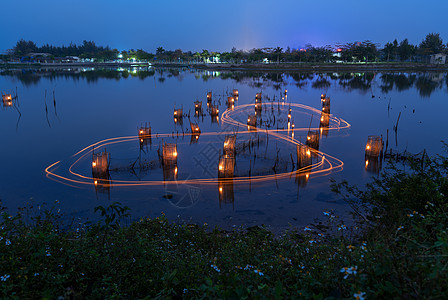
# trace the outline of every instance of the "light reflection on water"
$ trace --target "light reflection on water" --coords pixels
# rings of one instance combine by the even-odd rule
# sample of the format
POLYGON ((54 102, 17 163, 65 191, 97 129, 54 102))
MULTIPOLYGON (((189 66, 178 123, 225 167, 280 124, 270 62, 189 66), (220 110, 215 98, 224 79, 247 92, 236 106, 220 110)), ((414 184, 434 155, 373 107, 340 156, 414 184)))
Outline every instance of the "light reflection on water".
POLYGON ((329 191, 329 178, 346 179, 353 183, 362 184, 379 171, 380 162, 364 160, 364 152, 368 135, 383 136, 390 149, 399 152, 419 153, 425 149, 430 155, 442 151, 440 140, 447 140, 443 122, 447 107, 446 94, 447 74, 335 74, 299 74, 211 72, 185 69, 150 69, 135 72, 106 70, 41 71, 3 71, 0 80, 0 89, 6 93, 17 91, 18 101, 12 106, 4 102, 0 114, 0 127, 2 131, 0 197, 4 205, 13 209, 32 199, 39 202, 59 200, 64 211, 76 215, 92 217, 93 207, 117 200, 130 207, 135 218, 142 215, 157 216, 163 211, 170 217, 225 226, 263 224, 281 227, 307 224, 322 216, 323 210, 334 209, 342 215, 348 208, 329 191), (308 131, 317 130, 320 137, 319 150, 344 162, 343 171, 319 177, 314 173, 290 173, 293 166, 288 153, 295 155, 295 146, 277 137, 260 133, 243 133, 247 128, 238 128, 222 115, 226 109, 236 111, 233 117, 245 126, 247 115, 257 112, 255 94, 262 92, 264 110, 260 111, 265 129, 279 130, 281 135, 291 140, 294 125, 294 140, 304 142, 308 131), (57 161, 62 161, 52 171, 65 177, 72 155, 83 148, 109 138, 131 136, 133 140, 105 147, 111 154, 110 177, 93 179, 89 166, 90 158, 77 165, 79 174, 88 178, 89 184, 70 184, 63 178, 48 179, 44 169, 57 161), (222 142, 215 133, 236 133, 241 146, 245 141, 244 134, 257 136, 257 146, 244 155, 237 156, 235 176, 271 176, 269 180, 237 182, 239 178, 218 180, 218 154, 215 150, 209 161, 198 157, 208 144, 221 150, 222 142), (114 180, 144 182, 164 178, 157 153, 162 140, 177 143, 180 156, 177 167, 177 184, 119 186, 114 180), (321 92, 331 97, 331 115, 348 121, 352 128, 330 131, 319 125, 326 121, 326 112, 293 111, 290 119, 287 105, 281 109, 283 116, 277 116, 278 103, 287 102, 306 105, 321 111, 321 92), (153 140, 142 148, 138 136, 138 128, 147 121, 151 124, 153 140), (283 163, 282 170, 272 171, 277 149, 281 149, 278 165, 283 163), (190 121, 200 126, 201 134, 192 138, 190 121), (199 181, 183 182, 188 178, 213 178, 209 185, 199 181), (182 107, 185 117, 175 121, 173 110, 182 107), (195 113, 194 101, 202 101, 203 111, 195 113), (208 112, 213 106, 219 111, 218 119, 208 112), (234 89, 238 89, 238 100, 231 103, 234 89), (397 134, 392 130, 401 114, 397 134), (213 101, 207 101, 206 93, 213 93, 213 101), (278 118, 274 126, 273 116, 278 118))

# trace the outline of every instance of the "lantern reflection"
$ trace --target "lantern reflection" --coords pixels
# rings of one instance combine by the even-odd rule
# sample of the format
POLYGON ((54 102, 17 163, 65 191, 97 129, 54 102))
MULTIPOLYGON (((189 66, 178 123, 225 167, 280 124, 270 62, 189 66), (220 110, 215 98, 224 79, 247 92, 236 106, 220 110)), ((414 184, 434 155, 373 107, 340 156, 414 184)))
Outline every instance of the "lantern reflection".
POLYGON ((219 203, 226 203, 226 204, 230 203, 234 203, 234 183, 233 179, 229 179, 219 178, 218 181, 218 187, 219 203))
POLYGON ((210 91, 211 92, 207 92, 207 102, 211 102, 212 100, 212 92, 210 91))
POLYGON ((298 185, 300 187, 304 187, 306 186, 310 176, 310 172, 303 172, 305 173, 300 172, 296 172, 295 181, 298 185))
POLYGON ((177 157, 178 157, 177 146, 176 144, 166 143, 163 144, 162 158, 162 162, 163 174, 164 180, 177 180, 178 176, 177 157))
POLYGON ((378 174, 381 169, 382 165, 382 160, 377 158, 365 156, 365 170, 370 173, 373 173, 378 174))

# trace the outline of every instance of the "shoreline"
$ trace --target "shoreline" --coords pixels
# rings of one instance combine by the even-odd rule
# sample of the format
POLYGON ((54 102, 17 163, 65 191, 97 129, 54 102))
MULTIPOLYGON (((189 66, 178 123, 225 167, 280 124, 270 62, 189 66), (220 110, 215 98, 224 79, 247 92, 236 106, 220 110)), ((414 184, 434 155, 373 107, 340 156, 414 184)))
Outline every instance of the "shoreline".
POLYGON ((37 69, 60 68, 72 68, 81 67, 85 68, 108 67, 122 67, 126 68, 139 67, 163 67, 186 68, 219 71, 251 71, 274 72, 348 72, 364 71, 376 72, 374 71, 410 72, 415 71, 424 72, 428 71, 433 72, 443 72, 448 71, 448 64, 443 64, 403 63, 337 63, 315 64, 306 63, 254 64, 249 63, 235 64, 230 63, 214 64, 180 63, 152 63, 144 62, 132 63, 110 62, 104 63, 49 63, 45 64, 33 63, 6 63, 0 64, 0 69, 23 69, 28 68, 37 69))

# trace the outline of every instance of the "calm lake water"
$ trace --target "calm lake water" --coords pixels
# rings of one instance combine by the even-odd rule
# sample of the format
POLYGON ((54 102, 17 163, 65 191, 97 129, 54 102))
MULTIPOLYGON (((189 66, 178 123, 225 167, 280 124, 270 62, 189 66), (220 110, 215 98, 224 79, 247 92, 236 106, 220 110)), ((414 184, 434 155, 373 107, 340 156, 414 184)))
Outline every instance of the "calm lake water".
POLYGON ((388 151, 417 154, 425 150, 430 156, 443 152, 442 140, 447 140, 446 120, 448 75, 443 73, 334 73, 318 74, 306 73, 218 72, 184 69, 156 69, 94 70, 89 69, 0 71, 0 91, 19 95, 16 100, 1 103, 0 118, 1 145, 0 152, 0 195, 3 205, 13 210, 29 202, 54 204, 55 200, 66 215, 92 219, 94 207, 118 201, 130 207, 133 217, 158 216, 163 212, 171 219, 229 227, 243 225, 248 226, 264 224, 277 228, 287 228, 289 224, 302 226, 323 218, 323 212, 331 209, 346 217, 349 207, 330 191, 330 178, 362 185, 379 171, 381 163, 377 160, 365 161, 366 143, 369 135, 381 136, 388 151), (218 179, 220 153, 226 136, 236 134, 236 151, 233 180, 218 179), (305 143, 309 130, 318 133, 319 151, 312 151, 313 167, 297 173, 296 143, 305 143), (93 178, 92 174, 92 150, 96 153, 103 151, 110 153, 109 174, 93 178), (159 159, 165 143, 177 145, 177 164, 163 167, 159 159), (255 114, 256 93, 262 93, 260 109, 257 113, 257 129, 247 130, 247 117, 255 114), (322 92, 331 98, 329 125, 322 125, 322 92), (151 139, 139 140, 138 129, 148 123, 151 127, 151 139), (239 90, 238 101, 226 103, 234 88, 239 90), (200 127, 201 135, 191 135, 190 121, 200 127), (175 119, 172 114, 175 108, 183 108, 183 118, 175 119), (194 101, 202 101, 202 112, 195 116, 194 101), (219 110, 218 117, 210 115, 212 106, 219 110), (212 91, 212 100, 207 107, 207 94, 212 91), (393 130, 399 117, 397 133, 393 130))

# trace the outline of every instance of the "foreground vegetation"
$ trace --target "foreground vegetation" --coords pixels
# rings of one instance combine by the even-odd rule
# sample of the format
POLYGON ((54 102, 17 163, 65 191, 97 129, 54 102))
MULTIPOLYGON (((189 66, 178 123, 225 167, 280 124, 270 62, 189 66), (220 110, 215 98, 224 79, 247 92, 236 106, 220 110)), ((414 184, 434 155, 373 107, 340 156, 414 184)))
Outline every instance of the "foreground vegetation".
POLYGON ((264 228, 255 227, 228 232, 205 225, 178 224, 168 221, 164 216, 154 219, 142 219, 127 226, 121 224, 127 214, 127 208, 115 203, 106 208, 100 207, 96 209, 103 217, 103 221, 93 224, 62 225, 57 207, 47 209, 30 207, 13 216, 4 211, 0 227, 0 298, 84 297, 99 298, 111 297, 140 298, 148 297, 171 298, 358 298, 448 298, 448 202, 448 159, 441 157, 421 164, 416 164, 407 172, 392 168, 361 191, 345 182, 333 185, 334 191, 344 197, 352 207, 357 221, 354 225, 347 225, 330 211, 323 212, 326 223, 288 231, 279 237, 264 228))

